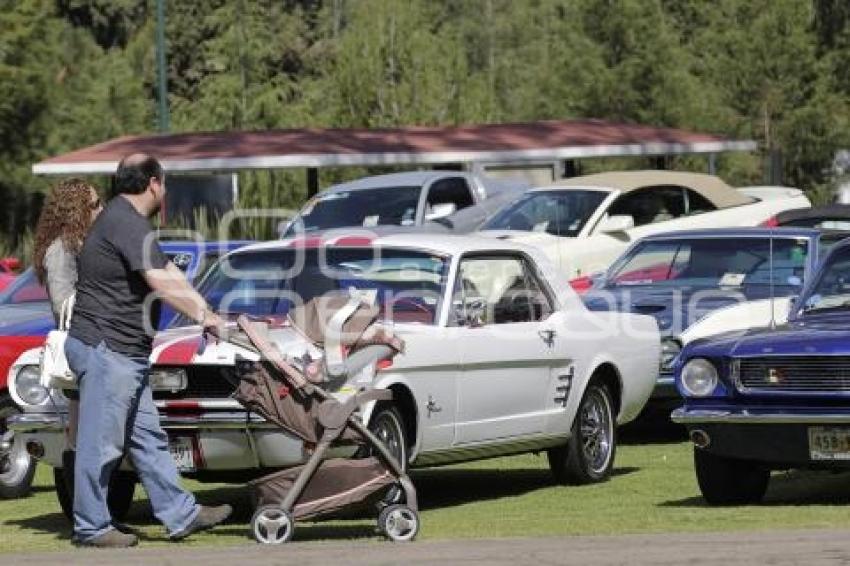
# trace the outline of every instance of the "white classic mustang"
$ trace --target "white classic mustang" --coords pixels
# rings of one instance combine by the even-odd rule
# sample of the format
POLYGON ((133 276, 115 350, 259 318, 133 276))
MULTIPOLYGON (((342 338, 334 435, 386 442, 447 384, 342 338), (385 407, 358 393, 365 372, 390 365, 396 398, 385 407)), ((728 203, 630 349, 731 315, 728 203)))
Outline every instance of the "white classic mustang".
MULTIPOLYGON (((654 387, 659 355, 659 337, 655 319, 639 314, 588 311, 564 278, 539 251, 519 244, 477 237, 396 235, 372 240, 356 237, 281 241, 251 246, 225 256, 202 282, 200 290, 222 313, 244 313, 271 318, 270 337, 286 352, 286 314, 293 302, 340 289, 371 293, 406 344, 406 350, 378 372, 373 386, 393 390, 393 402, 367 406, 362 416, 404 463, 425 466, 547 449, 552 472, 560 482, 594 482, 606 479, 612 470, 616 445, 616 426, 637 417, 654 387)), ((203 480, 234 479, 242 481, 269 469, 294 465, 303 459, 303 445, 256 415, 249 414, 234 400, 236 355, 253 356, 228 343, 209 344, 198 354, 199 328, 177 327, 159 334, 155 344, 151 379, 163 424, 170 436, 173 453, 183 472, 203 480)), ((61 467, 62 419, 49 401, 35 407, 24 402, 36 371, 32 352, 15 363, 10 380, 25 411, 9 425, 49 464, 61 467)))
MULTIPOLYGON (((756 226, 773 218, 777 213, 794 208, 810 207, 810 203, 801 190, 784 187, 747 187, 735 189, 716 176, 672 171, 623 171, 596 174, 560 180, 551 186, 531 190, 519 199, 505 206, 479 229, 486 235, 517 240, 540 248, 572 278, 584 278, 607 269, 632 243, 646 236, 665 232, 706 228, 756 226)), ((574 284, 591 283, 580 279, 574 284)))

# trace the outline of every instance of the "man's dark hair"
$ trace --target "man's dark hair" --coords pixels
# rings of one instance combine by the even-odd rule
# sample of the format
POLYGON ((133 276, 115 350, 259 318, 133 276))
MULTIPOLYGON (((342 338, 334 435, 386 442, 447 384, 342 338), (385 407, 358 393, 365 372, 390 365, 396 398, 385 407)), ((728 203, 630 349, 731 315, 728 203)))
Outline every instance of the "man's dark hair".
POLYGON ((161 181, 163 177, 163 169, 158 160, 152 156, 145 154, 133 154, 122 159, 113 178, 112 189, 114 195, 123 194, 141 194, 146 190, 152 177, 161 181))

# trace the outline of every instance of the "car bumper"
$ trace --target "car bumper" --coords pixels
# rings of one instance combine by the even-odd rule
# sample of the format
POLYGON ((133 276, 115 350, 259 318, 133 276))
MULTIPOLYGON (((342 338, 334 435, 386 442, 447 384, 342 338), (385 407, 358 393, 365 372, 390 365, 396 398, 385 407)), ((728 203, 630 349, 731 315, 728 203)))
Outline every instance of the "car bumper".
POLYGON ((654 388, 649 401, 667 401, 674 400, 681 401, 681 397, 675 385, 675 380, 673 375, 668 375, 662 374, 657 377, 654 388))
POLYGON ((791 412, 763 410, 753 411, 742 409, 698 409, 682 407, 673 411, 671 418, 674 422, 685 425, 692 439, 708 452, 721 456, 759 462, 774 469, 806 468, 850 469, 850 452, 843 454, 825 453, 815 446, 812 439, 812 431, 834 430, 850 436, 850 413, 838 412, 791 412))
MULTIPOLYGON (((194 466, 180 471, 200 475, 206 472, 218 472, 243 470, 255 472, 267 468, 281 468, 297 465, 305 461, 304 445, 301 440, 282 431, 278 427, 256 415, 241 411, 228 412, 211 412, 189 415, 163 415, 160 422, 172 441, 178 438, 186 439, 194 449, 194 466)), ((61 454, 65 447, 65 437, 66 415, 62 413, 24 413, 10 418, 8 425, 24 442, 36 442, 44 449, 42 460, 52 466, 61 466, 61 454)))

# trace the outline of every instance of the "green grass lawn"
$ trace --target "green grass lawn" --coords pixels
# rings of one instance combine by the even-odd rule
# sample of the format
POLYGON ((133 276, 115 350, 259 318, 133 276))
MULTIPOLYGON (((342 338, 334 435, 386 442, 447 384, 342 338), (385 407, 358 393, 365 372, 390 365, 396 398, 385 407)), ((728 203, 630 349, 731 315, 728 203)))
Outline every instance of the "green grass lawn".
MULTIPOLYGON (((774 474, 765 504, 756 507, 708 508, 700 497, 692 469, 690 444, 678 442, 620 446, 614 478, 603 484, 580 487, 552 486, 545 456, 525 455, 415 472, 422 510, 422 539, 734 530, 753 529, 838 527, 850 524, 850 474, 806 473, 774 474)), ((54 499, 51 469, 41 466, 38 473, 33 495, 18 501, 0 501, 0 552, 68 549, 70 530, 54 499)), ((247 526, 251 512, 245 490, 238 486, 207 485, 187 482, 203 504, 232 503, 237 509, 232 521, 212 532, 194 536, 183 545, 229 545, 249 543, 247 526)), ((372 518, 299 524, 296 540, 317 540, 376 537, 372 518)), ((144 545, 169 544, 162 529, 153 521, 141 489, 127 522, 141 529, 144 545)))

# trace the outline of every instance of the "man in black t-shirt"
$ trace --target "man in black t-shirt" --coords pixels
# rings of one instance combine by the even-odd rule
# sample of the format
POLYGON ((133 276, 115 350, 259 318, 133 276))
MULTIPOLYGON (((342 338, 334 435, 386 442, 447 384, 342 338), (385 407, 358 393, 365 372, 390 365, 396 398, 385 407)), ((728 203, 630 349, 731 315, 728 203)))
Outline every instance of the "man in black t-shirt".
POLYGON ((76 302, 65 349, 70 367, 79 379, 80 411, 74 479, 74 543, 85 546, 120 547, 136 545, 136 535, 116 531, 106 503, 109 478, 127 452, 148 494, 155 516, 165 525, 172 539, 180 539, 224 521, 232 510, 227 505, 211 508, 198 505, 191 494, 180 487, 177 469, 168 449, 168 439, 161 427, 148 380, 150 348, 159 317, 159 300, 150 301, 154 293, 207 330, 216 333, 223 323, 160 249, 148 218, 160 208, 165 196, 164 174, 158 161, 150 156, 139 154, 126 157, 119 165, 115 178, 116 195, 95 221, 79 254, 76 302))

